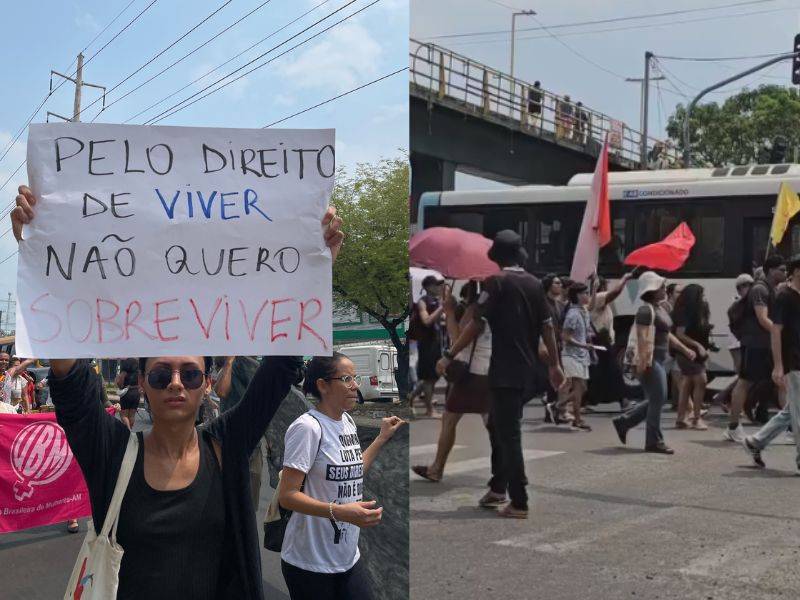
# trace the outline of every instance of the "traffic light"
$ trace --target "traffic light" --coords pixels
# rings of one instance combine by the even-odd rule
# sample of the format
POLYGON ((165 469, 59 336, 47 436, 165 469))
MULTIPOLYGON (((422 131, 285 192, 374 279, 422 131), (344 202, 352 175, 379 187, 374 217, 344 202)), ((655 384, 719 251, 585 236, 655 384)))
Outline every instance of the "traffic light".
MULTIPOLYGON (((795 55, 792 61, 792 83, 796 85, 800 85, 800 55, 796 54, 795 55)), ((800 33, 794 37, 794 45, 793 50, 795 53, 800 52, 800 33)))

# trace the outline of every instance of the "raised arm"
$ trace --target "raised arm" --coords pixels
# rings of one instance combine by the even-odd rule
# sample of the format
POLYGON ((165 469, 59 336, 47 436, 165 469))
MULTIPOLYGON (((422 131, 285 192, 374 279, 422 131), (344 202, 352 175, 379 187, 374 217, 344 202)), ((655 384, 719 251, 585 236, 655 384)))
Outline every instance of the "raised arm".
POLYGON ((208 425, 208 430, 220 440, 224 452, 235 449, 249 457, 266 430, 272 418, 298 376, 302 361, 299 357, 286 357, 268 356, 263 358, 241 399, 234 407, 223 413, 208 425))

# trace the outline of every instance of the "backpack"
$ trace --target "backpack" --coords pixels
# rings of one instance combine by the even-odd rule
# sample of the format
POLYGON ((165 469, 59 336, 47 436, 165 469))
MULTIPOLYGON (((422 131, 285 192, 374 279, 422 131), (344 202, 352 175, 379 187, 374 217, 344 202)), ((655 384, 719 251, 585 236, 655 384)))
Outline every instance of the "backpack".
MULTIPOLYGON (((728 310, 729 328, 731 332, 737 340, 741 340, 742 330, 745 322, 748 316, 755 315, 755 310, 751 305, 749 298, 752 288, 748 293, 734 302, 728 310)), ((768 293, 770 306, 774 299, 774 293, 772 289, 760 279, 754 283, 753 288, 757 285, 764 287, 768 293)))
POLYGON ((743 328, 748 312, 748 296, 746 295, 734 301, 727 311, 729 324, 729 329, 732 335, 738 340, 740 340, 743 332, 743 328))

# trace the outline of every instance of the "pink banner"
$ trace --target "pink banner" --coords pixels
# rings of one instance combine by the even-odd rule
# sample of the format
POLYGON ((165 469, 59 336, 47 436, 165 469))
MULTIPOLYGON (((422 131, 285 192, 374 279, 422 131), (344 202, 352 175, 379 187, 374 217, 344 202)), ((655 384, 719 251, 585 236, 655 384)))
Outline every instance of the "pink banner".
POLYGON ((56 422, 54 412, 28 415, 0 414, 0 533, 22 530, 66 521, 70 519, 90 516, 91 512, 89 497, 84 478, 68 444, 63 430, 56 422))

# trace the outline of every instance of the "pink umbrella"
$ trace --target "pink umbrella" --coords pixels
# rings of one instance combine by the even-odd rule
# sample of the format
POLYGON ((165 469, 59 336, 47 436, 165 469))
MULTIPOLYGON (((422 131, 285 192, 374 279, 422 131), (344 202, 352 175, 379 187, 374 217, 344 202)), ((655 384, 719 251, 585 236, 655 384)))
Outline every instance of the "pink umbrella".
POLYGON ((479 234, 465 231, 457 228, 433 227, 416 234, 410 241, 410 261, 412 266, 434 269, 449 279, 483 280, 499 271, 499 267, 488 258, 488 252, 492 245, 492 241, 479 234))

